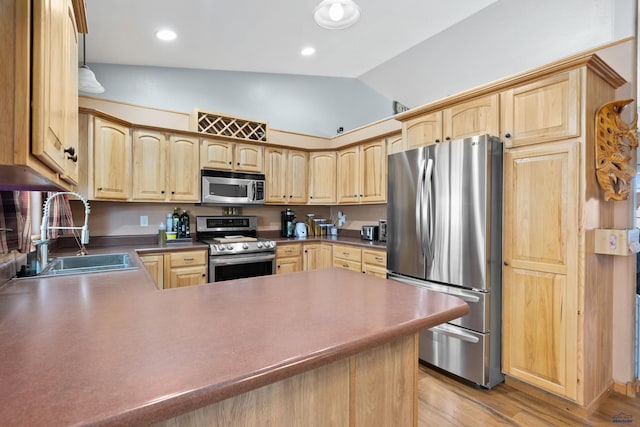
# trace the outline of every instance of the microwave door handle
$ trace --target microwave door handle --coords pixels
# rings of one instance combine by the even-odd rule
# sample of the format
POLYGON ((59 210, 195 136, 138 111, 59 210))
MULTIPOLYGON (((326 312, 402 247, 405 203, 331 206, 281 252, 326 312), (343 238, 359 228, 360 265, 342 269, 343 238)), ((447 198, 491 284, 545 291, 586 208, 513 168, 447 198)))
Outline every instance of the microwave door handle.
POLYGON ((255 201, 255 196, 256 192, 255 185, 255 181, 251 181, 250 185, 248 188, 250 189, 250 193, 248 196, 249 201, 255 201))

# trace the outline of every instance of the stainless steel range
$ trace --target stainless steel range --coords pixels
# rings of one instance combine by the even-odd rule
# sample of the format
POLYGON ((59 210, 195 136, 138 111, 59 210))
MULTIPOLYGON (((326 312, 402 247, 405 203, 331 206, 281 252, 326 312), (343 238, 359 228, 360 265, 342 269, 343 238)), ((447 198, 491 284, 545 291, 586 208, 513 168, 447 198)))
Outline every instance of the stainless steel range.
POLYGON ((274 241, 257 237, 257 218, 253 216, 196 216, 196 229, 198 241, 209 244, 209 281, 214 282, 273 274, 275 270, 275 251, 276 245, 274 241))

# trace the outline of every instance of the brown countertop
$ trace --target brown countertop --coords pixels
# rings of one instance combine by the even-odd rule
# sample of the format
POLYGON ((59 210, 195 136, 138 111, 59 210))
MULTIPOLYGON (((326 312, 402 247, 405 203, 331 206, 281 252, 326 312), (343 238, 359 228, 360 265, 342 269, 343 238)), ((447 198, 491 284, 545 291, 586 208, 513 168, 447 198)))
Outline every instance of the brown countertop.
POLYGON ((363 240, 359 237, 341 236, 294 238, 275 237, 271 236, 271 237, 277 244, 294 243, 306 243, 327 242, 337 244, 344 244, 366 248, 380 250, 386 250, 386 242, 376 241, 369 241, 363 240))
POLYGON ((262 277, 158 291, 144 269, 84 275, 15 280, 0 289, 0 379, 0 417, 6 425, 127 424, 145 424, 170 417, 282 379, 466 314, 469 307, 459 299, 400 283, 339 269, 332 269, 262 277))

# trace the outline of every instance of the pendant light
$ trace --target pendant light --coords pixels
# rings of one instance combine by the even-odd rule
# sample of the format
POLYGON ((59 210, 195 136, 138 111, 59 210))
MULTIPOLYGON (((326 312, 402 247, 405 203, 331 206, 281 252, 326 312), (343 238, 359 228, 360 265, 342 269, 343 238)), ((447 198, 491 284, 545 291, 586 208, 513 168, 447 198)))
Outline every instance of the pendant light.
POLYGON ((360 16, 360 7, 352 0, 322 0, 314 10, 314 21, 320 26, 327 29, 342 29, 350 27, 357 22, 360 16))
POLYGON ((83 65, 79 67, 78 72, 78 90, 82 92, 95 93, 103 93, 105 89, 97 80, 94 73, 92 72, 86 64, 86 36, 87 35, 83 34, 83 65))

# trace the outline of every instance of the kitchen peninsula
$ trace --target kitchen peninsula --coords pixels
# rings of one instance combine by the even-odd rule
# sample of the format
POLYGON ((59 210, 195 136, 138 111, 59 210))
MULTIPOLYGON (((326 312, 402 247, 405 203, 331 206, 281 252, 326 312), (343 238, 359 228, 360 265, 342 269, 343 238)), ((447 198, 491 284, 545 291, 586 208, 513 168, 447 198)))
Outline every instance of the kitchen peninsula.
POLYGON ((138 270, 82 275, 15 280, 0 289, 0 351, 4 359, 0 371, 2 377, 0 419, 10 425, 126 424, 211 425, 257 425, 271 420, 272 425, 372 425, 387 420, 395 425, 417 425, 417 331, 466 314, 469 308, 461 300, 392 281, 339 269, 329 269, 216 283, 158 291, 140 263, 138 270))

